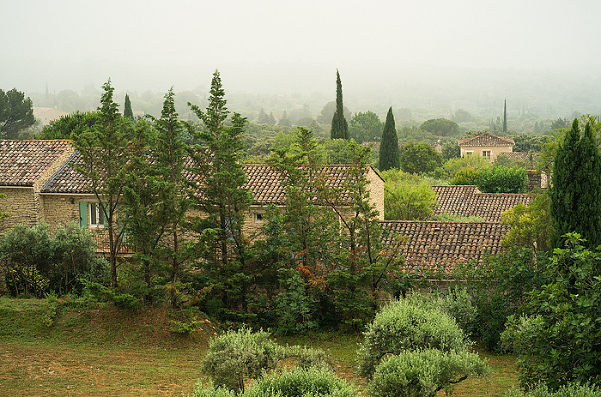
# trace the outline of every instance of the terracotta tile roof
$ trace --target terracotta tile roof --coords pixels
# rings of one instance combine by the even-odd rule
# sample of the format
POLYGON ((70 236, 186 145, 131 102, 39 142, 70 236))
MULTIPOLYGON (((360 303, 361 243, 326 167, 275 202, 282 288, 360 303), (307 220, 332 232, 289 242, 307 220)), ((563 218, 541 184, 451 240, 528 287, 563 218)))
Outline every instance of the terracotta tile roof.
MULTIPOLYGON (((255 203, 267 205, 268 204, 284 204, 286 199, 284 189, 280 181, 280 173, 276 171, 266 164, 246 164, 244 167, 247 177, 247 182, 243 187, 249 189, 253 195, 255 203)), ((42 190, 43 193, 92 193, 85 178, 66 163, 46 184, 42 190)), ((333 187, 342 187, 344 183, 346 166, 342 165, 331 165, 323 168, 322 172, 327 175, 327 185, 333 187)), ((80 157, 77 152, 70 158, 69 163, 80 163, 80 157)), ((185 174, 190 181, 195 175, 186 170, 185 174)))
MULTIPOLYGON (((480 263, 487 254, 496 254, 502 251, 501 240, 504 234, 509 231, 509 226, 491 222, 474 223, 466 222, 405 221, 384 221, 380 224, 386 229, 394 233, 400 234, 408 237, 408 241, 403 245, 402 252, 405 257, 405 270, 429 270, 450 271, 458 264, 473 260, 480 263)), ((392 244, 392 236, 383 239, 383 244, 392 244)))
POLYGON ((70 141, 66 140, 0 140, 0 186, 33 186, 34 184, 66 150, 70 150, 70 141))
POLYGON ((475 147, 487 147, 515 145, 514 140, 509 138, 501 137, 489 133, 485 133, 478 136, 460 139, 457 144, 461 147, 475 147))
POLYGON ((510 194, 482 193, 477 186, 471 185, 434 185, 432 188, 438 196, 437 200, 438 204, 434 210, 434 216, 446 212, 466 217, 471 216, 477 216, 489 222, 500 222, 502 212, 512 208, 519 203, 528 204, 531 199, 527 194, 510 194))

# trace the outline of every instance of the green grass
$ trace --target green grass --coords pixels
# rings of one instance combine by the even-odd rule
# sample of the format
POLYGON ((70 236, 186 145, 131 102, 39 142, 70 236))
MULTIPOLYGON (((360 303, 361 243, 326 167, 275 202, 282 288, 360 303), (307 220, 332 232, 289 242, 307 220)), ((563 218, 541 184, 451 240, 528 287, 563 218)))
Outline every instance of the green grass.
MULTIPOLYGON (((201 328, 190 338, 170 331, 171 320, 178 317, 165 308, 144 309, 135 313, 119 310, 111 306, 74 300, 60 300, 58 312, 50 328, 42 323, 52 309, 49 301, 0 298, 0 396, 175 396, 190 395, 198 380, 206 381, 199 372, 199 364, 210 339, 217 334, 217 329, 209 322, 203 323, 201 328)), ((334 368, 338 375, 356 384, 362 393, 365 389, 365 381, 356 375, 358 345, 361 340, 360 336, 324 332, 301 336, 276 338, 279 343, 321 348, 331 354, 334 368)), ((457 386, 453 396, 501 396, 504 391, 519 384, 513 358, 509 356, 497 356, 478 351, 489 363, 493 372, 486 379, 469 379, 457 386)))

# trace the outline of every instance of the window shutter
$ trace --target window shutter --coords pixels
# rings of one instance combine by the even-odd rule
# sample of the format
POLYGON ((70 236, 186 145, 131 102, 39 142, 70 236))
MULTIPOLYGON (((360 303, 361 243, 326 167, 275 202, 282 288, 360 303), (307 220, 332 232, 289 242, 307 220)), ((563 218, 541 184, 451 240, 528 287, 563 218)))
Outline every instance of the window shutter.
POLYGON ((87 208, 88 206, 86 202, 79 202, 79 211, 80 223, 80 227, 84 228, 88 228, 88 219, 87 208))

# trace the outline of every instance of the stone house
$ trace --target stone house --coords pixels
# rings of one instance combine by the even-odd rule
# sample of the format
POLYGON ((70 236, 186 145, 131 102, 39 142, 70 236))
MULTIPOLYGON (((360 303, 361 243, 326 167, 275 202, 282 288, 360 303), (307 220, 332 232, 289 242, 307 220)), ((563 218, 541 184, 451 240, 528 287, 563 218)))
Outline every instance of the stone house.
POLYGON ((6 198, 0 200, 0 211, 8 213, 9 217, 0 221, 0 232, 4 232, 17 224, 34 225, 44 218, 43 211, 44 206, 42 191, 45 184, 67 161, 74 151, 69 140, 32 140, 28 141, 20 140, 0 140, 0 193, 5 194, 6 198))
MULTIPOLYGON (((68 164, 78 161, 78 153, 74 151, 69 141, 0 141, 0 193, 5 193, 8 198, 0 200, 0 211, 8 212, 12 217, 0 221, 0 232, 6 231, 18 222, 32 225, 44 219, 53 229, 72 221, 79 222, 80 226, 92 229, 97 236, 99 254, 106 252, 107 248, 102 237, 104 229, 96 198, 87 186, 87 181, 68 164)), ((442 267, 450 269, 460 262, 471 260, 481 261, 485 252, 496 253, 502 250, 500 240, 508 227, 493 222, 498 222, 500 211, 518 202, 527 202, 525 195, 495 195, 483 194, 475 187, 434 187, 440 198, 438 211, 444 210, 465 215, 478 215, 491 222, 472 223, 438 222, 384 221, 384 181, 372 167, 368 166, 365 171, 368 178, 371 198, 380 214, 383 227, 394 233, 400 233, 408 237, 408 242, 403 247, 407 268, 426 267, 442 267)), ((245 224, 249 235, 257 234, 264 223, 263 215, 268 205, 285 206, 285 192, 277 172, 266 164, 249 164, 244 166, 247 176, 246 187, 251 191, 254 201, 246 215, 245 224)), ((327 182, 330 186, 343 187, 346 165, 331 165, 323 168, 322 172, 328 175, 327 182)), ((125 246, 120 254, 127 255, 133 253, 125 246)), ((390 242, 388 236, 382 241, 386 244, 390 242)))
MULTIPOLYGON (((41 217, 52 227, 66 224, 71 221, 78 221, 81 227, 86 227, 92 229, 98 237, 98 252, 106 252, 108 248, 106 243, 107 239, 102 237, 104 227, 101 214, 97 204, 97 200, 84 177, 67 164, 78 162, 80 156, 76 152, 63 165, 43 186, 41 193, 43 203, 41 217)), ((285 205, 285 190, 281 183, 279 173, 266 164, 248 164, 244 166, 247 177, 247 182, 243 187, 249 189, 254 199, 249 211, 245 215, 245 233, 250 236, 256 236, 264 224, 264 214, 268 205, 273 204, 280 206, 285 205)), ((372 167, 368 166, 366 170, 366 176, 370 182, 369 186, 371 199, 383 218, 384 208, 384 181, 372 167)), ((346 165, 332 165, 323 167, 322 172, 327 175, 327 184, 333 187, 339 187, 343 185, 346 165)), ((131 254, 129 247, 123 247, 123 254, 131 254)))
POLYGON ((492 163, 500 153, 508 153, 513 152, 513 147, 515 143, 513 139, 501 137, 489 133, 485 133, 474 137, 460 139, 458 142, 461 152, 461 157, 473 155, 487 157, 492 163))

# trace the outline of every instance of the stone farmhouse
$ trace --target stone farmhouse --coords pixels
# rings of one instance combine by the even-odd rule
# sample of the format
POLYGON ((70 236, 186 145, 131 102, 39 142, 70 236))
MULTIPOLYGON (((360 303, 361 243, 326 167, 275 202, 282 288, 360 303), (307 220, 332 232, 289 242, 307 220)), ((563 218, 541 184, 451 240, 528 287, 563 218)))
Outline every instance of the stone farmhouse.
MULTIPOLYGON (((6 198, 0 200, 0 211, 9 213, 10 217, 0 221, 0 234, 18 223, 33 225, 42 220, 46 221, 52 230, 71 221, 79 222, 80 226, 92 229, 98 237, 98 254, 103 255, 107 250, 102 234, 104 229, 96 198, 88 187, 87 181, 68 164, 78 162, 78 153, 74 151, 69 141, 22 141, 0 140, 0 193, 6 194, 6 198)), ((499 224, 500 213, 520 202, 529 203, 527 195, 508 195, 484 194, 474 186, 434 186, 440 200, 436 212, 446 211, 466 216, 475 215, 482 217, 485 223, 445 222, 384 221, 384 181, 372 167, 367 167, 366 174, 370 182, 370 193, 372 201, 380 213, 382 225, 392 233, 399 233, 408 237, 408 241, 402 248, 408 268, 430 267, 451 269, 458 263, 470 260, 481 261, 486 252, 495 253, 502 251, 500 242, 508 227, 499 224)), ((245 222, 248 234, 256 234, 264 224, 263 214, 269 204, 283 206, 286 202, 285 192, 277 172, 265 164, 249 164, 244 166, 248 178, 245 187, 249 188, 255 200, 246 216, 245 222)), ((328 175, 328 183, 332 186, 343 186, 346 165, 325 166, 323 172, 328 175)), ((130 256, 131 252, 126 246, 122 254, 130 256)), ((389 236, 382 242, 391 243, 389 236)))
POLYGON ((501 153, 509 153, 513 152, 513 147, 515 143, 513 139, 501 137, 489 133, 485 133, 474 137, 459 139, 458 144, 461 150, 461 157, 473 155, 487 157, 492 162, 494 162, 497 156, 501 153))

